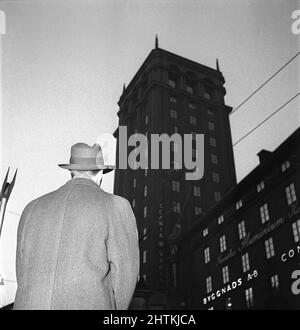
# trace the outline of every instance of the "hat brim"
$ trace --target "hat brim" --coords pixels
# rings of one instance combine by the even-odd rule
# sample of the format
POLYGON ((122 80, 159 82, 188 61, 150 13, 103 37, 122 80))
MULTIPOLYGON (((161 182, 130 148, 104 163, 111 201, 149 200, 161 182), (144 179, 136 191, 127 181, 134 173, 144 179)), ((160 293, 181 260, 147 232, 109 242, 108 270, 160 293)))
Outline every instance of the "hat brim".
POLYGON ((76 170, 81 171, 79 170, 86 171, 103 170, 103 174, 105 174, 115 169, 115 166, 113 165, 95 165, 77 164, 58 164, 58 166, 64 169, 71 170, 76 170))

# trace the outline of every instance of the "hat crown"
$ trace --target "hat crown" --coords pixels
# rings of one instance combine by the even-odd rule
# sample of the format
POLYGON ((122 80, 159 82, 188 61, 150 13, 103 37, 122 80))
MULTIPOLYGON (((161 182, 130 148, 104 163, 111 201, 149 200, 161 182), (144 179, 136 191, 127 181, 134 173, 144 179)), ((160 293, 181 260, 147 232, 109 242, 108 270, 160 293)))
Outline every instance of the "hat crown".
POLYGON ((71 148, 71 158, 72 156, 81 157, 97 157, 98 153, 101 153, 102 155, 102 151, 100 145, 95 144, 92 146, 90 146, 84 143, 75 143, 71 148))
POLYGON ((71 147, 71 151, 70 164, 79 164, 100 165, 104 165, 104 163, 101 146, 95 143, 92 147, 84 143, 76 143, 71 147))
POLYGON ((65 169, 72 170, 86 171, 89 170, 103 170, 103 173, 108 173, 116 167, 113 165, 105 165, 101 147, 99 144, 94 144, 92 147, 87 144, 82 142, 74 144, 71 148, 70 164, 59 164, 59 166, 65 169))

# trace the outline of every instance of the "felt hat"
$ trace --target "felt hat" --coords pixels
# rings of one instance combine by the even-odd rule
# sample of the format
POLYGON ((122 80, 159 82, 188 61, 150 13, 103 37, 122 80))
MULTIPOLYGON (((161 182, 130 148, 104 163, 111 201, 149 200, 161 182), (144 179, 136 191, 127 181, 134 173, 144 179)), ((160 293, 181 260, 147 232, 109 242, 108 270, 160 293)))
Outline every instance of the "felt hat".
POLYGON ((59 164, 60 168, 71 170, 85 171, 102 170, 104 174, 109 172, 116 167, 112 165, 105 165, 102 152, 100 145, 96 144, 90 146, 84 143, 75 143, 71 148, 71 155, 69 164, 59 164))

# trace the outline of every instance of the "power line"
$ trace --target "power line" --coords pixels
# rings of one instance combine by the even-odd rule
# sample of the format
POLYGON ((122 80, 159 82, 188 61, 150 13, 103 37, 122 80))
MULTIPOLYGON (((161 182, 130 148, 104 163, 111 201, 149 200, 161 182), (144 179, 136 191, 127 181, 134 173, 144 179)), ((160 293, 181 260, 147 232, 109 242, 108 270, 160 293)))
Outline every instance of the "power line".
POLYGON ((298 92, 298 93, 281 106, 266 118, 262 121, 259 124, 249 131, 237 141, 233 144, 233 147, 243 140, 244 139, 259 127, 263 124, 269 119, 276 114, 286 106, 297 97, 300 95, 300 92, 298 92))
POLYGON ((261 89, 270 81, 279 73, 290 63, 300 54, 300 52, 299 52, 295 55, 279 69, 269 78, 261 85, 252 93, 241 103, 231 112, 231 116, 234 113, 243 105, 252 97, 261 89))

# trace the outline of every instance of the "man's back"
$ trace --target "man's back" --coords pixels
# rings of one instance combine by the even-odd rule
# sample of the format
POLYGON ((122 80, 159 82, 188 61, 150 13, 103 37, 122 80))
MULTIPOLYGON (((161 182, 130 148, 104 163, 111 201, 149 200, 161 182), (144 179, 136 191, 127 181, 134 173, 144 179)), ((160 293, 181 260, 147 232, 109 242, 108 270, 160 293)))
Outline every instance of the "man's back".
POLYGON ((139 264, 138 237, 134 215, 127 200, 104 192, 93 181, 85 179, 73 179, 57 190, 33 201, 25 209, 21 218, 18 230, 17 265, 17 273, 18 287, 14 309, 127 309, 138 278, 139 264))

